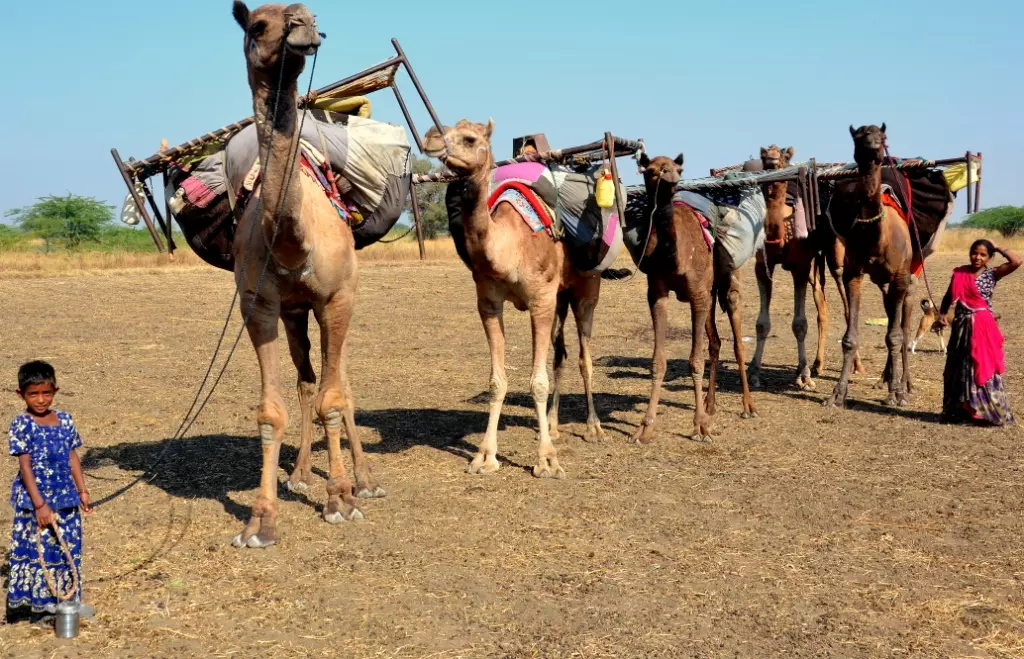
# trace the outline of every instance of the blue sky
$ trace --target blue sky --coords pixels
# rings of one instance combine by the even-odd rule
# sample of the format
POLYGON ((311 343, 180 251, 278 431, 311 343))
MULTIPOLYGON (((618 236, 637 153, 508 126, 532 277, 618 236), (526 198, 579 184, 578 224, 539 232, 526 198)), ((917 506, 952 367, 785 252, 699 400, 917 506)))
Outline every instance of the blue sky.
MULTIPOLYGON (((984 152, 983 206, 1024 203, 1024 191, 1015 178, 1024 156, 1024 77, 1019 70, 1024 54, 1019 36, 1024 3, 982 1, 844 2, 753 1, 656 3, 555 0, 502 3, 456 0, 425 2, 346 2, 310 0, 322 31, 328 34, 317 61, 314 88, 328 84, 393 55, 389 38, 398 37, 443 121, 495 119, 495 155, 507 158, 514 136, 544 131, 555 148, 598 140, 606 130, 631 138, 644 138, 651 154, 685 153, 687 177, 705 176, 710 167, 738 163, 769 142, 794 146, 797 159, 849 160, 853 150, 847 126, 887 121, 890 147, 896 156, 954 157, 968 150, 984 152)), ((64 0, 41 6, 31 2, 5 3, 6 61, 0 72, 0 121, 6 128, 0 158, 0 211, 33 203, 36 197, 70 192, 99 198, 119 207, 125 191, 108 150, 116 146, 124 158, 151 156, 164 136, 174 145, 252 113, 242 53, 242 33, 231 17, 231 0, 178 0, 178 4, 124 0, 85 3, 64 0)), ((402 122, 392 94, 374 93, 374 119, 402 122)), ((430 125, 409 80, 399 79, 420 133, 430 125)), ((638 180, 627 160, 619 161, 629 182, 638 180)), ((965 193, 960 192, 955 217, 964 213, 965 193)))

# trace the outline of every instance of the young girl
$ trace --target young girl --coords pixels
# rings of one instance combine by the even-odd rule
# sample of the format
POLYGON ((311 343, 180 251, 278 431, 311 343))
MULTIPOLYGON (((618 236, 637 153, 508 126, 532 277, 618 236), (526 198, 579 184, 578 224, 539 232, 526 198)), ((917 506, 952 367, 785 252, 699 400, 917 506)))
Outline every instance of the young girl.
POLYGON ((946 315, 952 303, 956 305, 950 336, 944 373, 943 422, 982 421, 995 425, 1012 424, 1014 420, 1008 399, 1004 390, 1001 375, 1004 371, 1003 337, 991 310, 991 299, 997 281, 1015 271, 1022 263, 1021 258, 1010 250, 1000 248, 985 239, 974 241, 969 251, 970 264, 954 269, 950 285, 941 304, 939 324, 947 325, 946 315), (996 253, 1003 255, 1008 261, 995 268, 988 268, 989 259, 996 253))
MULTIPOLYGON (((77 590, 70 599, 81 603, 80 563, 82 542, 82 521, 79 509, 91 513, 89 496, 76 450, 82 442, 70 414, 50 408, 57 389, 54 368, 46 362, 34 361, 22 365, 18 373, 18 394, 26 405, 26 411, 12 421, 9 434, 9 452, 19 460, 19 473, 13 481, 10 500, 14 513, 11 541, 7 615, 9 621, 26 617, 33 620, 45 619, 54 614, 59 601, 50 584, 61 594, 72 591, 75 576, 79 577, 77 590), (72 568, 54 532, 54 525, 58 528, 73 558, 72 568), (37 534, 40 530, 45 567, 40 565, 37 534), (50 574, 49 584, 45 570, 50 574)), ((81 604, 79 614, 85 617, 93 615, 92 607, 81 604)))

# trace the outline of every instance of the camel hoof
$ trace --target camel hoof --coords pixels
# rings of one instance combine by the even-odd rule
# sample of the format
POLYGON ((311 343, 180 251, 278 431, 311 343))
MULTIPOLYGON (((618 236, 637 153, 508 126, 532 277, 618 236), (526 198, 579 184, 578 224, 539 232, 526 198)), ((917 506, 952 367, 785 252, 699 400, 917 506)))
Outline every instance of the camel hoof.
POLYGON ((632 444, 636 444, 645 446, 651 443, 655 437, 656 433, 652 430, 653 426, 643 424, 634 432, 629 441, 632 444))
POLYGON ((493 473, 499 470, 500 464, 496 458, 483 459, 481 456, 477 456, 467 468, 467 473, 477 475, 483 475, 493 473))
POLYGON ((595 427, 589 427, 583 437, 583 440, 588 443, 599 443, 606 439, 606 436, 603 430, 599 425, 595 427))
POLYGON ((379 486, 370 488, 368 487, 360 490, 357 495, 358 497, 363 499, 382 498, 386 496, 386 490, 379 486))
POLYGON ((301 481, 290 481, 286 481, 285 486, 288 491, 292 493, 307 493, 310 489, 310 485, 305 482, 301 481))
POLYGON ((251 536, 246 540, 243 533, 240 533, 233 538, 232 543, 236 548, 265 548, 273 545, 277 542, 276 538, 268 537, 262 537, 258 533, 251 536))
POLYGON ((713 440, 710 434, 705 435, 699 433, 686 437, 691 441, 698 442, 696 443, 712 444, 713 440))
POLYGON ((562 467, 556 464, 552 465, 542 465, 538 464, 533 469, 533 476, 539 478, 548 478, 563 479, 566 477, 566 473, 562 467))
POLYGON ((346 521, 359 521, 364 519, 364 515, 360 509, 354 507, 348 512, 347 516, 343 511, 339 511, 330 513, 324 513, 323 518, 324 521, 330 524, 340 524, 346 521))

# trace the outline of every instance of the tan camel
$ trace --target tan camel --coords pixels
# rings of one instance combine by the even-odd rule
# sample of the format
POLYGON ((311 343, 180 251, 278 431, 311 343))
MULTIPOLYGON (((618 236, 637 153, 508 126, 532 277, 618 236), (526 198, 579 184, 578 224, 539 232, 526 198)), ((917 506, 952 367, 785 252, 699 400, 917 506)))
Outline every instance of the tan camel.
POLYGON ((700 221, 689 206, 673 203, 673 196, 682 174, 683 154, 673 160, 662 155, 651 159, 644 153, 637 161, 643 170, 647 199, 644 213, 650 213, 650 237, 638 266, 647 276, 648 286, 647 297, 653 325, 654 349, 652 360, 652 389, 646 415, 632 438, 636 443, 647 444, 655 438, 654 429, 661 389, 667 367, 665 351, 669 294, 675 294, 678 300, 690 303, 692 331, 689 363, 695 396, 693 432, 690 438, 696 441, 710 441, 710 421, 715 409, 715 385, 721 342, 713 319, 714 257, 704 238, 700 221), (705 362, 704 353, 705 336, 707 337, 711 366, 707 397, 702 392, 705 362))
MULTIPOLYGON (((754 356, 748 368, 748 376, 753 387, 762 387, 761 368, 766 341, 771 331, 770 307, 774 283, 774 270, 777 265, 791 273, 794 287, 794 310, 792 330, 797 341, 798 357, 796 386, 807 392, 815 387, 811 369, 807 362, 805 343, 808 326, 806 311, 807 284, 811 283, 817 314, 817 345, 813 374, 819 377, 824 370, 825 349, 828 330, 828 314, 824 291, 824 265, 828 265, 837 286, 844 309, 844 318, 848 316, 848 302, 842 281, 843 245, 827 226, 819 226, 805 238, 795 238, 794 209, 786 203, 788 182, 776 182, 764 185, 766 203, 765 232, 765 249, 757 251, 755 268, 760 298, 760 312, 756 326, 757 341, 754 356)), ((760 149, 760 157, 765 170, 783 169, 790 166, 794 147, 783 149, 774 144, 760 149)), ((858 352, 855 356, 855 373, 864 373, 858 352)))
POLYGON ((490 142, 494 122, 483 125, 463 119, 440 135, 435 127, 426 132, 424 153, 441 159, 450 170, 464 179, 461 201, 468 262, 476 288, 478 308, 491 353, 489 420, 485 435, 467 470, 477 475, 498 471, 497 448, 498 423, 507 389, 503 308, 507 300, 518 310, 530 312, 533 347, 531 386, 539 428, 538 464, 533 469, 534 476, 562 478, 565 474, 551 440, 558 435, 558 390, 565 351, 563 334, 564 322, 570 305, 574 313, 580 342, 580 366, 588 406, 586 441, 598 441, 604 434, 594 406, 591 385, 593 367, 589 348, 595 308, 598 302, 601 276, 584 276, 574 269, 565 243, 553 240, 545 233, 534 233, 508 202, 499 202, 491 212, 487 203, 490 177, 494 162, 490 142), (547 356, 552 340, 555 344, 554 394, 550 415, 546 412, 548 395, 547 356))
POLYGON ((883 379, 889 386, 888 405, 906 405, 911 388, 908 349, 911 327, 911 304, 913 244, 907 224, 895 210, 883 203, 881 194, 882 164, 885 160, 886 127, 884 122, 881 127, 873 125, 849 128, 854 141, 854 159, 858 166, 859 176, 853 183, 836 190, 830 203, 831 221, 837 232, 843 236, 846 252, 844 279, 850 306, 847 330, 843 339, 844 362, 841 376, 830 398, 822 403, 827 406, 845 406, 854 353, 858 347, 860 301, 863 278, 866 273, 882 292, 888 321, 886 340, 888 359, 883 379))
POLYGON ((278 466, 280 449, 288 419, 279 384, 278 318, 283 322, 293 362, 298 370, 298 394, 301 412, 300 451, 289 484, 291 490, 307 490, 311 483, 312 416, 315 410, 326 432, 329 458, 329 477, 323 519, 331 524, 362 517, 340 453, 342 425, 350 443, 359 497, 383 496, 385 492, 374 484, 355 428, 353 395, 346 371, 347 353, 346 339, 355 298, 358 277, 353 235, 319 186, 299 169, 297 83, 306 56, 314 53, 321 43, 313 14, 303 5, 264 5, 250 11, 242 1, 234 1, 233 16, 245 32, 244 48, 263 168, 260 198, 251 200, 240 220, 234 243, 235 273, 243 316, 253 303, 247 327, 261 370, 261 398, 256 418, 262 443, 262 473, 259 494, 246 527, 232 541, 238 547, 266 547, 278 541, 277 516, 278 466), (309 355, 308 321, 311 310, 321 328, 322 370, 319 392, 309 355))

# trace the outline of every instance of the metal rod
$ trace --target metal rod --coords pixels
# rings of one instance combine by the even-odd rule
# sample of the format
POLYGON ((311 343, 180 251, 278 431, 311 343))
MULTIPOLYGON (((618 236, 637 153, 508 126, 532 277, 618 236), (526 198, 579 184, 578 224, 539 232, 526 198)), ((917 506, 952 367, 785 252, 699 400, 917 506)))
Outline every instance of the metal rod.
POLYGON ((416 231, 419 250, 420 260, 425 260, 425 249, 423 231, 420 215, 418 207, 418 202, 416 192, 416 186, 410 186, 411 203, 416 231))
POLYGON ((171 237, 173 232, 173 221, 172 223, 173 214, 170 207, 169 201, 166 197, 167 191, 168 179, 166 171, 162 173, 161 178, 165 197, 164 210, 167 218, 168 230, 168 240, 171 241, 169 245, 170 255, 173 259, 174 252, 176 248, 171 237))
POLYGON ((967 151, 965 156, 966 166, 966 176, 967 183, 966 187, 967 193, 967 215, 971 214, 972 210, 972 200, 971 177, 971 155, 970 151, 967 151))
POLYGON ((978 174, 974 197, 974 212, 977 213, 980 208, 981 189, 982 181, 982 152, 979 151, 976 155, 978 163, 978 174))
POLYGON ((171 256, 176 248, 171 235, 171 225, 168 216, 168 221, 166 224, 154 197, 147 183, 142 183, 144 194, 152 209, 155 218, 160 227, 163 231, 166 238, 169 253, 171 256))
POLYGON ((159 252, 163 253, 164 247, 141 198, 140 198, 129 174, 126 170, 124 162, 122 161, 116 148, 112 148, 111 153, 117 167, 122 176, 123 180, 139 211, 159 252))
POLYGON ((418 133, 412 118, 397 85, 393 83, 392 88, 401 110, 409 126, 416 144, 421 154, 424 154, 424 146, 418 133))
POLYGON ((407 57, 396 38, 393 37, 391 41, 414 85, 440 135, 444 134, 442 125, 433 107, 421 85, 407 57))
MULTIPOLYGON (((537 154, 527 154, 495 163, 494 167, 499 167, 510 164, 524 162, 536 162, 560 161, 572 156, 592 152, 602 152, 605 142, 602 140, 584 145, 558 150, 553 150, 537 154)), ((616 148, 614 157, 621 157, 631 155, 643 147, 643 141, 613 138, 616 148)), ((436 182, 450 182, 460 178, 448 170, 433 174, 416 175, 413 179, 413 184, 436 182)))

